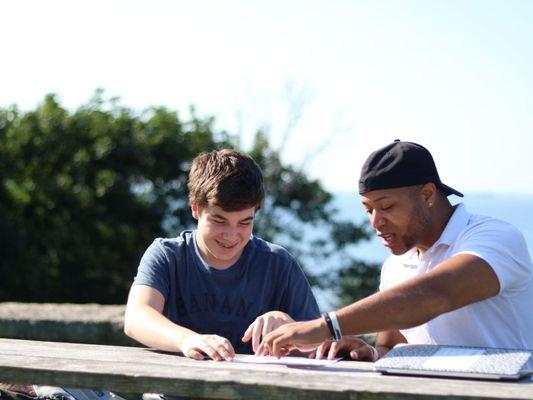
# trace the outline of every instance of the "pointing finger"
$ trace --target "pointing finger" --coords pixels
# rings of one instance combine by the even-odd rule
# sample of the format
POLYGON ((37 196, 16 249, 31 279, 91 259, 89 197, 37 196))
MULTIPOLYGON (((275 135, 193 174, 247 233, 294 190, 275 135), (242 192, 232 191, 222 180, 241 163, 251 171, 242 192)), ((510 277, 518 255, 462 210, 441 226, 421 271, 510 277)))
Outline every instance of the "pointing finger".
POLYGON ((331 360, 335 358, 339 349, 339 342, 335 341, 334 340, 331 344, 328 354, 328 360, 331 360))
POLYGON ((263 320, 262 318, 258 318, 254 323, 252 339, 252 346, 254 353, 257 353, 258 348, 261 342, 261 335, 263 327, 263 320))
POLYGON ((331 342, 329 341, 324 341, 316 350, 316 359, 322 359, 324 355, 325 351, 329 346, 331 342))
POLYGON ((247 342, 250 340, 252 332, 254 325, 254 323, 252 323, 246 330, 241 340, 243 341, 241 342, 247 342))

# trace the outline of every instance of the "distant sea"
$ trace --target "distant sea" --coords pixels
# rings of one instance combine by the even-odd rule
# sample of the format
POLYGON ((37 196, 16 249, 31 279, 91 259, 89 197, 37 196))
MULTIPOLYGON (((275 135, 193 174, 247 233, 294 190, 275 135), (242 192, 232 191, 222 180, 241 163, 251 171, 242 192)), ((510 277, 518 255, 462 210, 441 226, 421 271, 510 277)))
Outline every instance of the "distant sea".
MULTIPOLYGON (((468 211, 473 213, 491 216, 511 223, 521 231, 527 243, 530 255, 533 255, 533 195, 482 194, 478 193, 466 193, 462 199, 451 195, 450 200, 452 204, 463 203, 468 211)), ((357 193, 336 192, 334 196, 334 202, 339 211, 339 217, 358 222, 369 222, 357 193)), ((354 249, 354 255, 358 258, 370 262, 382 263, 391 253, 382 245, 380 239, 374 235, 369 242, 363 242, 354 249)))

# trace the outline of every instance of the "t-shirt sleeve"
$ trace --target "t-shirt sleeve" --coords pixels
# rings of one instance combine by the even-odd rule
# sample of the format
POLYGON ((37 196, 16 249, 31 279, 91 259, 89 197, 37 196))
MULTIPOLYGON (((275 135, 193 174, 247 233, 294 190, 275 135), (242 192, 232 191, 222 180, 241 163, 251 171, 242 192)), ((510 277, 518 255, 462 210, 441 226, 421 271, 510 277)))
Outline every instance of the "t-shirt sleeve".
POLYGON ((500 292, 518 290, 530 281, 533 273, 531 265, 531 261, 523 235, 516 228, 509 224, 498 220, 492 220, 481 224, 476 224, 465 233, 459 244, 458 249, 454 254, 469 254, 477 256, 487 262, 497 275, 500 285, 500 292))
POLYGON ((167 299, 169 292, 169 259, 164 246, 160 239, 156 239, 147 249, 141 259, 136 276, 132 285, 146 285, 156 289, 167 299))
POLYGON ((314 319, 320 316, 319 308, 317 302, 306 277, 301 267, 293 260, 291 259, 285 298, 281 311, 284 311, 296 321, 301 321, 314 319))

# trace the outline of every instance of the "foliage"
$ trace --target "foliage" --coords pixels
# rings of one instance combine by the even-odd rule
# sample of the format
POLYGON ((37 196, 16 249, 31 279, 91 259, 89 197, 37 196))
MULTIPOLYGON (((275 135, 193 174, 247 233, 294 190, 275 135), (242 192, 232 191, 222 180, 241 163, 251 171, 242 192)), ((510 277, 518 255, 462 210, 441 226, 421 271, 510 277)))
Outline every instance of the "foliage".
MULTIPOLYGON (((105 102, 102 91, 97 91, 90 101, 72 113, 61 107, 54 95, 48 95, 35 111, 21 112, 14 106, 0 110, 0 263, 0 300, 123 303, 144 249, 158 236, 173 236, 193 223, 187 204, 187 176, 191 159, 201 151, 233 146, 237 141, 225 132, 214 132, 214 118, 198 118, 193 109, 187 122, 175 112, 162 107, 151 108, 138 115, 114 99, 105 102)), ((303 172, 282 163, 279 154, 271 149, 265 135, 259 131, 250 153, 263 168, 268 197, 256 223, 255 232, 260 236, 283 244, 296 255, 303 264, 325 262, 333 255, 345 254, 341 270, 352 271, 351 267, 360 266, 346 251, 351 244, 367 237, 366 227, 336 220, 331 196, 318 181, 309 179, 303 172), (321 234, 306 241, 306 225, 319 229, 321 234)), ((374 275, 356 283, 349 275, 338 275, 347 283, 339 293, 361 294, 374 290, 374 275)), ((317 274, 311 279, 314 284, 340 286, 331 280, 331 275, 317 274)))
POLYGON ((379 284, 379 276, 377 273, 379 266, 378 264, 370 264, 355 260, 351 260, 339 268, 331 272, 322 274, 320 281, 321 281, 323 286, 331 289, 336 298, 335 304, 339 306, 348 304, 367 296, 375 292, 379 284))

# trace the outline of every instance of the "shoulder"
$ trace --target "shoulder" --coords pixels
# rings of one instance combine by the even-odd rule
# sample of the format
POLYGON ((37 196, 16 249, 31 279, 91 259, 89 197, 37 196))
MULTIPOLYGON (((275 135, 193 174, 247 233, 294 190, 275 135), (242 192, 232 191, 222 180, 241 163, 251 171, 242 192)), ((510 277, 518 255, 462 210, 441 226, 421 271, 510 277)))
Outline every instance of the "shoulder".
POLYGON ((178 237, 172 238, 156 238, 148 248, 145 253, 145 257, 152 257, 161 258, 163 257, 167 259, 171 258, 171 255, 176 255, 180 253, 184 249, 194 245, 192 234, 194 234, 190 231, 183 231, 178 237))
POLYGON ((291 275, 301 273, 301 269, 297 262, 294 258, 286 249, 279 245, 271 243, 260 238, 253 236, 250 241, 252 250, 251 257, 246 258, 253 270, 259 269, 269 274, 287 274, 291 275))
POLYGON ((471 214, 468 222, 459 237, 459 241, 465 241, 482 242, 486 245, 494 244, 514 247, 519 246, 525 246, 525 240, 521 232, 516 227, 509 223, 498 219, 486 216, 471 214))
POLYGON ((262 257, 270 260, 275 261, 290 263, 294 263, 295 261, 293 257, 286 249, 279 245, 277 245, 252 235, 251 242, 256 256, 262 257))
POLYGON ((507 222, 488 216, 466 213, 463 208, 462 225, 454 239, 450 241, 450 249, 452 254, 465 253, 470 253, 479 256, 487 261, 499 258, 504 262, 504 258, 510 260, 516 260, 525 264, 530 264, 529 255, 525 239, 521 232, 514 226, 507 222))
POLYGON ((514 226, 504 221, 489 217, 475 215, 471 215, 470 219, 453 246, 453 254, 472 254, 484 260, 494 271, 498 277, 502 291, 508 288, 519 288, 527 284, 533 275, 533 267, 525 239, 521 232, 514 226))

